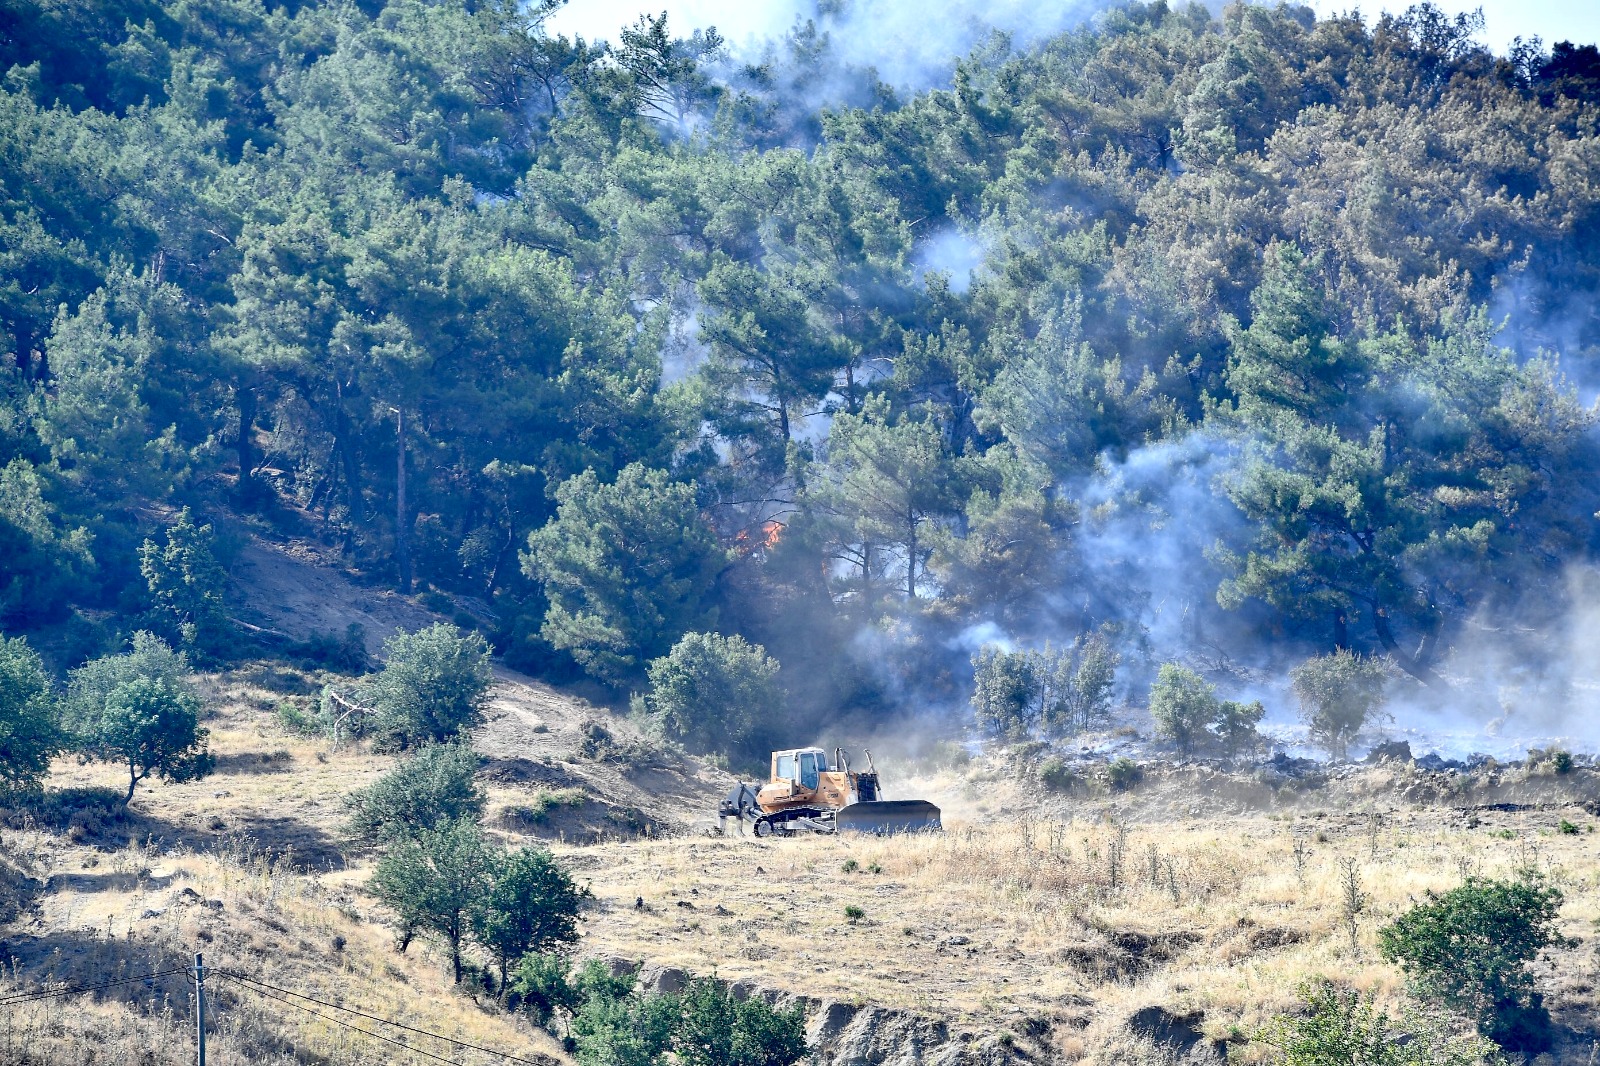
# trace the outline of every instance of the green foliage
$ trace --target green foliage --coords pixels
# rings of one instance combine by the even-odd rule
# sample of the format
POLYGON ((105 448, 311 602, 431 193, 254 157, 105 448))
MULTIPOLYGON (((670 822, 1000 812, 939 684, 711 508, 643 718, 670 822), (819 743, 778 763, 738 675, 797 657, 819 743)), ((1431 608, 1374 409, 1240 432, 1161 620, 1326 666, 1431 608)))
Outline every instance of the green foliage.
POLYGON ((991 644, 982 648, 973 659, 975 687, 971 702, 979 724, 996 734, 1021 735, 1036 723, 1037 705, 1042 687, 1033 664, 1025 653, 1008 653, 991 644))
POLYGON ((78 748, 92 757, 126 765, 130 780, 123 804, 130 803, 139 782, 153 775, 172 781, 194 780, 209 773, 215 763, 207 747, 208 731, 199 726, 200 700, 190 687, 186 658, 150 633, 136 633, 128 653, 95 659, 70 673, 64 707, 64 721, 78 748))
POLYGON ((1247 704, 1234 701, 1221 701, 1215 717, 1208 727, 1230 756, 1259 747, 1263 741, 1257 727, 1265 715, 1265 708, 1259 700, 1247 704))
POLYGON ((1038 765, 1037 775, 1041 784, 1053 791, 1067 791, 1077 782, 1077 776, 1067 762, 1058 756, 1049 756, 1038 765))
POLYGON ((1387 678, 1382 662, 1342 649, 1333 653, 1307 660, 1291 671, 1292 686, 1301 706, 1303 719, 1310 729, 1312 738, 1327 749, 1335 759, 1344 759, 1350 744, 1382 704, 1387 678))
POLYGON ((447 740, 481 722, 482 710, 492 678, 488 644, 476 633, 464 634, 452 625, 438 623, 412 633, 398 632, 384 644, 387 660, 382 671, 365 683, 363 696, 376 713, 375 731, 391 746, 400 747, 447 740))
POLYGON ((638 675, 641 665, 666 653, 687 630, 702 628, 713 618, 708 594, 719 563, 718 550, 695 501, 695 485, 671 481, 666 473, 632 463, 612 483, 604 484, 592 469, 562 483, 557 490, 557 517, 529 537, 529 550, 521 556, 524 573, 541 584, 549 604, 540 633, 555 647, 567 651, 595 677, 617 686, 638 675))
POLYGON ((687 1066, 792 1066, 807 1054, 803 1008, 799 1005, 780 1012, 755 996, 737 997, 727 985, 714 979, 702 978, 693 980, 680 996, 681 1007, 674 1026, 672 1049, 677 1062, 687 1066))
POLYGON ((779 665, 760 645, 753 645, 738 636, 726 637, 712 633, 688 633, 666 654, 649 665, 650 690, 645 700, 649 720, 668 738, 698 751, 743 752, 756 731, 766 724, 782 721, 785 699, 778 677, 779 665))
POLYGON ((1110 710, 1116 670, 1121 660, 1103 633, 1078 639, 1071 647, 1056 649, 1047 644, 1039 651, 1007 652, 988 644, 972 659, 975 686, 972 703, 980 723, 997 733, 1020 736, 1038 724, 1056 732, 1087 730, 1104 723, 1110 710))
POLYGON ((0 638, 0 790, 10 793, 33 792, 48 770, 53 757, 65 747, 50 677, 41 659, 23 638, 0 638))
POLYGON ((478 819, 483 813, 486 800, 474 777, 480 760, 467 742, 425 744, 372 784, 348 796, 344 802, 350 813, 348 828, 352 836, 367 843, 387 843, 436 830, 457 821, 478 819))
POLYGON ((540 1027, 547 1026, 558 1013, 570 1015, 582 1004, 584 998, 571 980, 571 962, 560 954, 535 952, 523 955, 509 976, 508 990, 518 999, 520 1009, 540 1027))
POLYGON ((1275 1061, 1283 1066, 1477 1066, 1499 1062, 1492 1043, 1452 1036, 1444 1020, 1413 1018, 1397 1021, 1376 1008, 1370 996, 1321 978, 1302 987, 1300 993, 1305 1002, 1305 1012, 1282 1016, 1255 1038, 1276 1050, 1275 1061))
POLYGON ((1548 1048, 1551 1037, 1549 1016, 1528 967, 1545 948, 1566 943, 1555 928, 1563 894, 1531 873, 1514 882, 1471 877, 1461 886, 1441 894, 1434 894, 1379 931, 1379 949, 1385 960, 1399 964, 1416 993, 1474 1018, 1480 1033, 1508 1051, 1536 1054, 1548 1048))
POLYGON ((473 936, 499 968, 503 988, 511 965, 529 954, 540 954, 578 939, 577 918, 585 900, 591 898, 587 890, 578 887, 547 851, 534 848, 522 848, 495 856, 490 876, 490 887, 480 909, 473 914, 473 936))
POLYGON ((463 975, 463 950, 473 922, 489 891, 495 866, 495 855, 476 824, 462 819, 395 840, 380 857, 368 885, 374 895, 397 914, 402 950, 418 932, 441 940, 450 957, 455 982, 459 983, 463 975))
POLYGON ((1107 771, 1108 782, 1113 790, 1125 790, 1138 782, 1142 776, 1142 771, 1138 764, 1126 756, 1120 756, 1108 762, 1107 771))
POLYGON ((1149 706, 1158 734, 1173 741, 1185 752, 1192 751, 1208 726, 1217 720, 1222 707, 1213 687, 1194 671, 1174 663, 1162 664, 1150 692, 1149 706))
MULTIPOLYGON (((1426 685, 1486 611, 1513 659, 1546 655, 1600 510, 1600 444, 1573 382, 1594 377, 1600 267, 1592 52, 1570 43, 1496 56, 1473 40, 1474 22, 1422 6, 1364 24, 1275 6, 1136 5, 1062 35, 979 49, 946 87, 892 92, 839 62, 836 4, 748 69, 728 64, 722 39, 645 16, 608 48, 551 34, 548 3, 9 0, 0 60, 0 518, 0 624, 21 633, 79 614, 118 632, 149 625, 201 659, 228 650, 198 518, 152 536, 149 516, 243 512, 240 529, 314 530, 366 582, 422 583, 428 604, 464 604, 514 665, 569 681, 574 664, 623 696, 688 632, 736 633, 782 661, 794 708, 829 707, 861 719, 948 700, 967 683, 950 638, 991 621, 1031 648, 1059 632, 1119 634, 1050 663, 990 662, 973 705, 991 733, 1094 729, 1106 716, 1115 656, 1176 657, 1200 642, 1241 661, 1301 647, 1369 648, 1426 685)), ((406 706, 388 742, 450 736, 469 716, 420 722, 406 706)), ((357 673, 358 647, 315 640, 282 651, 357 673)), ((1249 744, 1243 717, 1197 723, 1184 743, 1249 744)))
POLYGON ((69 527, 60 512, 45 496, 46 481, 39 471, 25 459, 17 457, 0 468, 0 555, 8 561, 0 580, 0 623, 18 625, 50 618, 62 612, 83 590, 83 582, 94 563, 90 548, 92 537, 85 526, 69 527))
POLYGON ((153 606, 152 617, 160 634, 197 656, 214 657, 222 652, 230 628, 223 603, 227 578, 213 551, 214 536, 210 524, 196 526, 186 506, 166 532, 164 545, 147 539, 139 550, 140 570, 147 584, 153 606))
POLYGON ((853 925, 864 919, 866 915, 864 909, 856 905, 847 905, 844 909, 844 916, 849 923, 853 925))

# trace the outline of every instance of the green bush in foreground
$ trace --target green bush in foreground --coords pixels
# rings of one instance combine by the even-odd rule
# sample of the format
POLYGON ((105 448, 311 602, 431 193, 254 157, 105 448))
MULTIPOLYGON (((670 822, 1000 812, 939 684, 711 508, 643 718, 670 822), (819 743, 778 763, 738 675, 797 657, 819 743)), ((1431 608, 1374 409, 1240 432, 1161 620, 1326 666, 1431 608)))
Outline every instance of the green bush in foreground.
POLYGON ((1514 882, 1471 877, 1461 887, 1430 897, 1378 932, 1381 956, 1401 966, 1416 993, 1475 1019, 1480 1033, 1508 1051, 1538 1054, 1551 1044, 1550 1018, 1528 968, 1544 948, 1565 943, 1554 927, 1563 898, 1561 892, 1529 874, 1514 882))
POLYGON ((1486 1041, 1451 1036, 1440 1022, 1412 1017, 1397 1022, 1377 1009, 1370 997, 1322 979, 1301 988, 1307 1011, 1281 1017, 1256 1039, 1278 1050, 1275 1061, 1283 1066, 1474 1066, 1498 1062, 1494 1047, 1486 1041))

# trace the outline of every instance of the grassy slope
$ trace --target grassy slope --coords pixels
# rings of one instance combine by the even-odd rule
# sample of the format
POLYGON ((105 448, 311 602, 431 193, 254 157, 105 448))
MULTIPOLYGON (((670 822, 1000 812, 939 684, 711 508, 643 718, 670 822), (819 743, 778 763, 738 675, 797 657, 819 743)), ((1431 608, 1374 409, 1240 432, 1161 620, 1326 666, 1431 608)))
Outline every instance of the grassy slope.
MULTIPOLYGON (((1143 1006, 1205 1014, 1198 1024, 1215 1039, 1249 1031, 1292 1003, 1295 984, 1314 973, 1336 974, 1394 1000, 1399 983, 1373 952, 1374 929, 1428 890, 1450 887, 1465 869, 1499 875, 1533 862, 1567 893, 1564 931, 1587 939, 1600 912, 1593 836, 1557 833, 1559 820, 1592 823, 1579 806, 1480 812, 1394 801, 1399 793, 1429 794, 1408 771, 1382 770, 1288 797, 1279 813, 1233 813, 1258 787, 1199 770, 1152 774, 1133 794, 1086 793, 1044 800, 1002 764, 938 771, 897 791, 935 795, 952 830, 934 839, 707 839, 691 822, 712 806, 722 778, 696 765, 630 769, 605 754, 637 747, 626 727, 579 701, 510 675, 495 690, 494 719, 479 738, 492 798, 490 825, 509 840, 546 838, 601 899, 586 924, 585 953, 670 965, 836 1002, 878 1005, 935 1015, 980 1040, 1010 1031, 1060 1061, 1134 1061, 1141 1054, 1124 1025, 1143 1006), (1352 951, 1341 915, 1340 869, 1352 860, 1368 900, 1352 951), (597 722, 615 738, 592 759, 578 755, 597 722), (666 839, 618 839, 641 827, 666 839)), ((552 1042, 478 996, 451 989, 443 959, 423 945, 399 957, 381 912, 361 889, 370 860, 340 839, 341 797, 381 773, 392 759, 288 733, 273 709, 287 690, 316 682, 263 666, 210 680, 218 774, 200 783, 142 788, 129 818, 109 825, 6 830, 7 861, 47 887, 4 932, 11 987, 80 982, 178 965, 202 949, 211 963, 526 1057, 559 1054, 552 1042)), ((178 979, 0 1012, 0 1061, 50 1063, 191 1061, 187 986, 178 979)), ((222 986, 216 1061, 425 1062, 281 1005, 222 986)), ((1595 950, 1589 943, 1557 953, 1541 979, 1561 1022, 1583 1033, 1596 1029, 1595 950)), ((1550 799, 1593 790, 1593 775, 1519 780, 1509 771, 1477 799, 1550 799)), ((60 765, 53 787, 117 782, 111 767, 60 765)), ((26 895, 14 873, 0 889, 26 895)))

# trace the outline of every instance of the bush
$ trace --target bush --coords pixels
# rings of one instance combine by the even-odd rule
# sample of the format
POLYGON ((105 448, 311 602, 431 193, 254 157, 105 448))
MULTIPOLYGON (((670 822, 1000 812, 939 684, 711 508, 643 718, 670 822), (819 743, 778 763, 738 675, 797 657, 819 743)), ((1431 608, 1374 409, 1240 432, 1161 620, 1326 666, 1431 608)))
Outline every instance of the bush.
POLYGON ((992 645, 983 647, 973 659, 975 689, 971 701, 978 724, 992 734, 1020 735, 1037 723, 1042 684, 1034 665, 1025 653, 1008 653, 992 645))
POLYGON ((210 772, 214 762, 207 745, 208 732, 199 726, 200 700, 189 685, 186 659, 150 633, 136 633, 130 652, 91 661, 70 674, 64 707, 66 724, 80 750, 93 757, 126 765, 130 777, 124 804, 130 803, 139 782, 155 775, 173 781, 193 780, 210 772))
POLYGON ((577 940, 577 918, 584 901, 591 898, 587 890, 580 889, 545 849, 525 848, 495 855, 490 874, 490 887, 482 905, 473 915, 473 936, 498 966, 503 988, 511 963, 530 953, 539 953, 577 940))
POLYGON ((797 1005, 786 1011, 778 1011, 756 997, 738 998, 721 982, 710 979, 696 979, 681 994, 673 1028, 671 1049, 679 1066, 791 1066, 807 1055, 803 1007, 797 1005))
POLYGON ((15 793, 34 792, 49 769, 52 758, 64 748, 66 739, 60 727, 49 675, 40 657, 22 638, 8 639, 0 637, 0 791, 15 793))
POLYGON ((1138 764, 1128 757, 1120 756, 1108 763, 1107 771, 1108 781, 1113 790, 1123 790, 1131 787, 1142 778, 1142 770, 1138 764))
POLYGON ((1565 943, 1554 927, 1562 900, 1560 891, 1541 882, 1535 874, 1529 874, 1514 882, 1471 877, 1462 886, 1442 894, 1428 893, 1428 901, 1413 908, 1379 932, 1379 949, 1385 960, 1399 964, 1417 993, 1475 1018, 1480 1033, 1508 1051, 1536 1054, 1550 1045, 1550 1019, 1527 967, 1544 948, 1565 943))
POLYGON ((411 633, 398 632, 385 643, 387 661, 382 671, 365 683, 364 700, 376 713, 375 729, 387 746, 402 748, 429 741, 445 741, 481 723, 483 705, 492 681, 489 647, 480 634, 464 634, 453 626, 439 623, 411 633))
POLYGON ((1276 1061, 1284 1066, 1470 1066, 1495 1060, 1492 1046, 1476 1040, 1452 1038, 1444 1025, 1416 1019, 1397 1024, 1375 1007, 1371 998, 1353 989, 1337 986, 1324 979, 1301 987, 1307 1010, 1282 1017, 1255 1039, 1277 1049, 1276 1061))
POLYGON ((1040 763, 1037 772, 1038 779, 1043 786, 1053 791, 1065 791, 1071 788, 1078 778, 1067 762, 1058 756, 1050 756, 1040 763))
POLYGON ((474 778, 480 759, 466 743, 426 745, 366 788, 346 797, 345 804, 351 815, 347 826, 352 837, 370 844, 414 837, 423 832, 437 829, 459 820, 478 820, 484 811, 485 799, 474 778))
POLYGON ((1039 724, 1058 732, 1086 730, 1104 721, 1110 709, 1116 669, 1121 659, 1101 634, 1076 641, 1070 648, 1054 650, 1047 644, 1042 651, 1009 652, 987 645, 973 659, 974 693, 971 701, 979 724, 994 734, 1022 735, 1039 724))
POLYGON ((1309 659, 1291 671, 1292 687, 1301 705, 1302 719, 1309 728, 1313 740, 1326 749, 1335 760, 1344 760, 1351 743, 1381 705, 1387 678, 1383 662, 1341 649, 1331 654, 1309 659))
POLYGON ((760 647, 739 636, 727 637, 710 633, 692 633, 683 637, 668 654, 649 664, 650 689, 646 704, 650 719, 666 738, 700 751, 718 751, 729 754, 742 751, 760 722, 781 718, 785 699, 777 678, 780 665, 760 647))
POLYGON ((1158 734, 1175 742, 1185 752, 1192 751, 1196 741, 1202 738, 1207 726, 1216 720, 1221 707, 1213 687, 1197 673, 1175 663, 1162 664, 1150 694, 1149 706, 1158 734))
POLYGON ((530 1017, 537 1026, 546 1027, 558 1013, 571 1014, 583 1002, 571 979, 571 963, 560 955, 549 953, 531 953, 523 956, 510 976, 508 986, 511 996, 516 999, 518 1008, 530 1017))
POLYGON ((1265 708, 1259 700, 1247 704, 1231 701, 1224 701, 1219 705, 1215 718, 1208 726, 1229 756, 1235 756, 1242 752, 1257 749, 1263 740, 1258 727, 1265 714, 1265 708))

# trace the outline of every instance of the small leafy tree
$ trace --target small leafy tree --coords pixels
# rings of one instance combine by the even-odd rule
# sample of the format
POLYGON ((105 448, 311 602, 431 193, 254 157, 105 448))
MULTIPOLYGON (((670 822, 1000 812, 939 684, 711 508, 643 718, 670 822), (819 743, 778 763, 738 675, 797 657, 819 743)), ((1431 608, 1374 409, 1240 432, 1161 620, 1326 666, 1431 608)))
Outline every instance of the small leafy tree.
POLYGON ((139 549, 140 571, 147 584, 152 604, 152 621, 157 629, 199 656, 210 657, 222 650, 229 628, 224 605, 227 576, 214 554, 214 536, 211 524, 196 526, 188 507, 183 508, 176 522, 166 530, 163 545, 147 539, 139 549))
POLYGON ((1094 634, 1076 642, 1071 649, 1052 654, 1048 646, 1043 654, 1041 664, 1046 690, 1043 695, 1043 718, 1047 724, 1081 731, 1090 729, 1105 721, 1111 706, 1116 671, 1121 658, 1102 635, 1094 634))
POLYGON ((12 639, 0 638, 0 788, 14 793, 34 790, 48 771, 52 758, 65 747, 65 738, 60 728, 50 677, 41 659, 22 637, 12 639))
POLYGON ((1401 967, 1417 993, 1475 1018, 1480 1033, 1508 1051, 1537 1054, 1550 1044, 1550 1018, 1528 968, 1544 948, 1565 943, 1555 926, 1563 894, 1530 873, 1513 882, 1469 876, 1465 884, 1442 894, 1428 893, 1428 901, 1418 905, 1378 932, 1381 956, 1401 967))
POLYGON ((365 683, 364 699, 376 712, 375 729, 387 746, 403 748, 423 743, 446 741, 482 722, 482 711, 492 680, 489 646, 478 633, 465 634, 452 625, 438 623, 412 633, 398 632, 385 643, 387 660, 382 671, 365 683))
POLYGON ((1196 741, 1203 737, 1207 726, 1216 721, 1221 705, 1212 686, 1197 673, 1175 663, 1166 663, 1161 666, 1150 693, 1149 704, 1158 734, 1175 742, 1185 752, 1192 751, 1196 741))
POLYGON ((680 995, 681 1007, 674 1021, 672 1049, 680 1066, 791 1066, 807 1054, 803 1008, 797 1005, 783 1012, 754 997, 737 998, 725 983, 703 977, 692 982, 680 995))
POLYGON ((1215 718, 1208 727, 1229 755, 1233 756, 1259 745, 1262 739, 1258 727, 1265 714, 1265 709, 1260 701, 1245 703, 1233 701, 1221 701, 1215 718))
POLYGON ((533 952, 522 956, 515 969, 509 976, 507 987, 510 993, 517 997, 519 1008, 539 1026, 547 1026, 557 1014, 571 1015, 581 1005, 584 997, 571 979, 571 962, 559 954, 544 952, 533 952))
POLYGON ((672 1045, 674 1016, 678 1009, 678 998, 672 995, 642 996, 633 991, 633 980, 628 978, 624 990, 615 984, 602 984, 589 989, 571 1023, 571 1033, 576 1046, 576 1057, 581 1066, 660 1066, 672 1045))
POLYGON ((779 664, 759 645, 751 644, 738 635, 727 637, 712 633, 691 633, 683 637, 668 654, 650 663, 648 674, 651 688, 645 702, 651 719, 664 735, 700 751, 737 752, 750 738, 761 722, 781 717, 785 698, 778 680, 779 664))
POLYGON ((481 909, 473 917, 473 935, 498 965, 503 988, 512 963, 530 953, 540 953, 577 940, 577 914, 590 893, 576 885, 547 850, 526 848, 496 855, 490 874, 490 887, 481 909))
POLYGON ((126 765, 130 780, 124 803, 130 803, 139 782, 153 775, 172 781, 194 780, 209 773, 215 763, 207 747, 208 731, 199 726, 200 700, 189 685, 186 659, 152 634, 136 633, 130 652, 94 660, 69 674, 68 693, 64 703, 66 723, 81 750, 94 757, 126 765))
POLYGON ((469 744, 455 742, 425 745, 371 785, 349 796, 345 802, 350 814, 349 833, 365 843, 379 843, 409 837, 461 820, 476 820, 483 814, 485 799, 474 778, 480 760, 469 744))
POLYGON ((992 644, 982 648, 972 661, 974 669, 974 691, 971 702, 979 725, 994 734, 1021 734, 1037 722, 1039 698, 1043 687, 1035 664, 1026 653, 1006 652, 992 644))
POLYGON ((430 934, 444 943, 450 954, 454 979, 459 984, 463 974, 463 948, 477 910, 482 906, 490 887, 495 857, 477 824, 462 820, 395 841, 381 857, 368 885, 376 896, 395 911, 398 920, 400 949, 403 953, 416 933, 430 934))
POLYGON ((1363 657, 1346 649, 1340 649, 1334 653, 1310 659, 1291 670, 1292 687, 1301 705, 1302 719, 1309 728, 1312 738, 1337 760, 1345 759, 1350 744, 1381 705, 1387 678, 1382 660, 1363 657))
POLYGON ((1443 1025, 1423 1019, 1392 1020, 1387 1013, 1378 1010, 1369 996, 1323 979, 1301 986, 1306 1010, 1279 1018, 1256 1039, 1276 1049, 1276 1061, 1284 1066, 1472 1066, 1497 1060, 1492 1046, 1484 1041, 1452 1037, 1443 1025))

